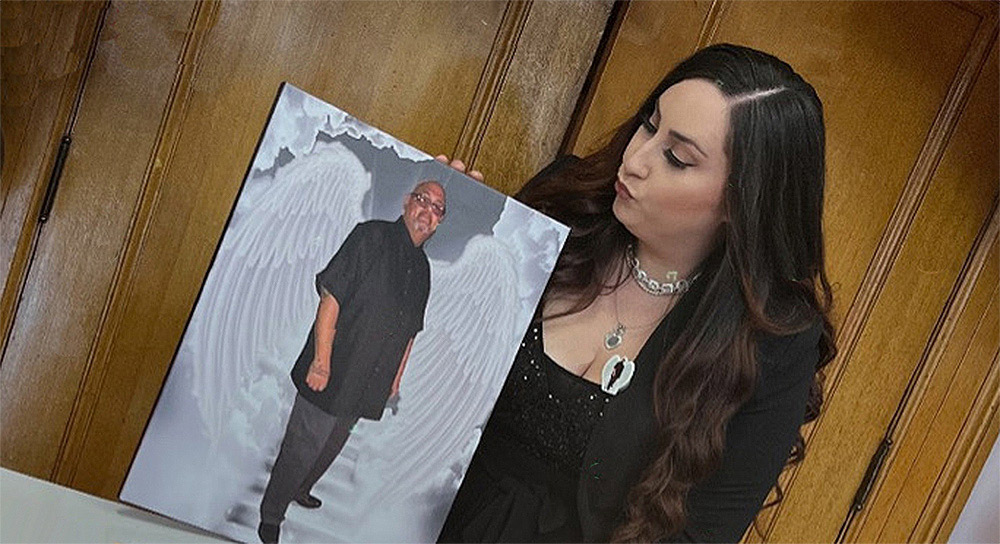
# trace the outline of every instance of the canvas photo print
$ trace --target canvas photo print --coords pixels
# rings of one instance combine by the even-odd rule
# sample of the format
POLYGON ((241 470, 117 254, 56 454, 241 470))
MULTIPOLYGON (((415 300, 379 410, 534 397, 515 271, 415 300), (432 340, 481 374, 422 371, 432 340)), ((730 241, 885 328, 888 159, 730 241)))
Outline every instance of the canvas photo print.
POLYGON ((434 160, 430 156, 287 83, 281 88, 121 493, 122 500, 239 541, 257 542, 260 521, 280 522, 280 542, 434 542, 568 232, 566 227, 434 160))

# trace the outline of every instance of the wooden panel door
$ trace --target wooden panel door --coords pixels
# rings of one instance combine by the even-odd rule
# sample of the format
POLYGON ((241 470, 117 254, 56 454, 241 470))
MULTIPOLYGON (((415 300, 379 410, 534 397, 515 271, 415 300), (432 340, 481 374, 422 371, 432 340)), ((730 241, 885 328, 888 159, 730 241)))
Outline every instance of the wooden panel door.
MULTIPOLYGON (((5 339, 0 388, 3 466, 111 498, 116 496, 144 428, 281 82, 285 80, 429 152, 451 154, 506 169, 488 181, 508 190, 552 158, 561 141, 611 9, 610 1, 548 4, 527 2, 260 2, 193 0, 185 2, 114 2, 90 5, 52 4, 53 17, 71 18, 79 11, 90 15, 74 44, 96 35, 77 107, 74 139, 50 221, 38 232, 23 205, 3 218, 14 240, 27 240, 40 231, 33 260, 27 252, 9 260, 26 272, 21 283, 8 281, 3 296, 13 325, 5 339), (522 131, 533 133, 532 143, 525 144, 522 131)), ((45 176, 37 175, 7 192, 44 193, 45 176)), ((19 50, 4 48, 4 67, 19 50)), ((37 77, 47 66, 42 65, 27 77, 37 77)))
MULTIPOLYGON (((49 219, 41 229, 33 223, 48 179, 52 161, 44 161, 43 171, 29 178, 16 178, 17 190, 32 195, 22 217, 16 217, 20 206, 4 219, 5 232, 20 233, 17 248, 33 245, 30 264, 27 252, 19 251, 4 291, 4 301, 18 302, 13 322, 4 343, 0 393, 3 404, 0 420, 3 429, 2 462, 6 467, 40 477, 49 477, 64 444, 66 427, 78 405, 77 389, 92 371, 88 361, 105 314, 109 291, 120 271, 117 265, 124 239, 133 226, 133 213, 144 189, 143 180, 154 165, 149 160, 158 144, 162 114, 171 99, 176 65, 184 45, 184 34, 194 6, 194 2, 106 4, 52 4, 50 8, 56 20, 64 20, 77 11, 87 18, 74 27, 84 48, 72 70, 89 75, 70 91, 80 99, 68 116, 74 119, 72 142, 49 219), (86 66, 87 45, 95 52, 86 66), (7 228, 19 222, 25 229, 7 228), (15 281, 23 273, 23 284, 15 281)), ((40 77, 50 66, 41 64, 29 77, 40 77)), ((52 146, 32 152, 54 155, 52 146)), ((67 127, 64 120, 57 124, 60 133, 67 127)))
POLYGON ((4 285, 4 296, 0 305, 0 338, 5 337, 9 329, 11 312, 16 300, 6 295, 23 281, 24 267, 13 268, 15 261, 23 262, 33 243, 39 211, 32 203, 40 204, 46 185, 46 175, 59 147, 60 139, 67 131, 89 48, 101 13, 100 3, 80 2, 68 5, 25 1, 5 2, 0 17, 0 85, 3 91, 0 103, 0 164, 2 168, 0 180, 0 285, 4 285))
MULTIPOLYGON (((670 67, 702 45, 721 42, 740 43, 768 51, 789 62, 815 86, 826 108, 828 169, 825 218, 828 270, 835 292, 834 322, 838 328, 839 357, 827 368, 826 399, 821 418, 804 430, 808 441, 807 460, 783 474, 784 501, 758 516, 758 531, 748 532, 747 541, 832 541, 842 538, 855 493, 895 414, 915 398, 910 393, 918 376, 926 376, 924 354, 936 339, 939 322, 951 311, 961 313, 953 295, 969 276, 965 262, 983 246, 983 235, 996 209, 998 185, 995 57, 986 57, 996 36, 996 4, 937 2, 641 2, 631 2, 617 23, 581 116, 575 123, 569 149, 580 155, 596 148, 614 126, 631 113, 670 67)), ((986 378, 999 341, 988 327, 978 337, 984 354, 965 361, 966 392, 997 386, 986 378)), ((933 481, 910 485, 903 493, 913 504, 922 504, 935 489, 933 481)), ((952 402, 948 408, 960 422, 970 411, 969 403, 952 402)), ((914 531, 919 512, 905 514, 901 523, 914 531)), ((880 534, 890 542, 910 533, 896 529, 880 534)), ((977 425, 981 431, 990 417, 988 409, 977 425)), ((955 437, 954 425, 938 435, 955 437)), ((997 296, 987 288, 984 297, 997 296)))
MULTIPOLYGON (((997 348, 1000 336, 998 230, 1000 221, 994 201, 992 213, 979 234, 922 355, 904 402, 891 422, 888 434, 894 443, 868 505, 852 526, 852 541, 946 541, 979 470, 998 434, 996 417, 1000 384, 997 365, 997 348)), ((955 198, 956 188, 967 185, 987 187, 1000 179, 997 151, 998 51, 996 42, 970 93, 970 97, 939 164, 931 191, 947 191, 951 194, 929 194, 925 199, 942 200, 955 198)), ((951 232, 947 214, 944 221, 926 224, 928 229, 951 232)), ((949 215, 961 215, 968 200, 959 198, 949 215)), ((936 238, 929 233, 924 237, 930 245, 936 238)))

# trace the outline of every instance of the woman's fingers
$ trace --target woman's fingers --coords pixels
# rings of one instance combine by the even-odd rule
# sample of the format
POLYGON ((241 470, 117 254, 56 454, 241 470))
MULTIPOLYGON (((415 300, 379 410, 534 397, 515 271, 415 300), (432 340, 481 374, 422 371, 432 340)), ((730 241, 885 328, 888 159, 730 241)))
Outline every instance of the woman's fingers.
MULTIPOLYGON (((458 159, 450 160, 445 154, 441 154, 434 157, 436 161, 446 164, 459 171, 465 173, 466 171, 466 166, 463 161, 458 159)), ((477 181, 484 182, 484 176, 479 170, 473 170, 468 173, 468 175, 477 181)))
POLYGON ((442 163, 447 164, 453 168, 460 171, 464 173, 465 171, 465 165, 460 159, 449 160, 447 156, 443 154, 435 156, 435 160, 442 163))

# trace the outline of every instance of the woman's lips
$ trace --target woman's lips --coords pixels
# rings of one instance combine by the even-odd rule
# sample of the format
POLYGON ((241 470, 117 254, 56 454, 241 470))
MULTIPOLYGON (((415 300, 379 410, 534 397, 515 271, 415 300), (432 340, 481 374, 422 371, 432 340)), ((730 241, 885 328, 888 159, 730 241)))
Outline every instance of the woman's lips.
POLYGON ((631 199, 635 198, 633 196, 626 186, 618 179, 615 183, 615 189, 617 194, 622 197, 631 199))

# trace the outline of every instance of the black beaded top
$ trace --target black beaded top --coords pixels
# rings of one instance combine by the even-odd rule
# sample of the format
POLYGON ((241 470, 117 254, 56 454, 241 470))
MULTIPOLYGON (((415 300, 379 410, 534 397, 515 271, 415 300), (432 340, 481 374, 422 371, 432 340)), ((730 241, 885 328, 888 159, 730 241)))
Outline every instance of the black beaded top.
POLYGON ((530 327, 519 349, 503 389, 495 406, 487 432, 497 432, 518 443, 535 456, 569 474, 578 475, 593 426, 603 414, 604 407, 611 397, 599 385, 574 374, 559 365, 544 353, 541 324, 536 322, 530 327))

